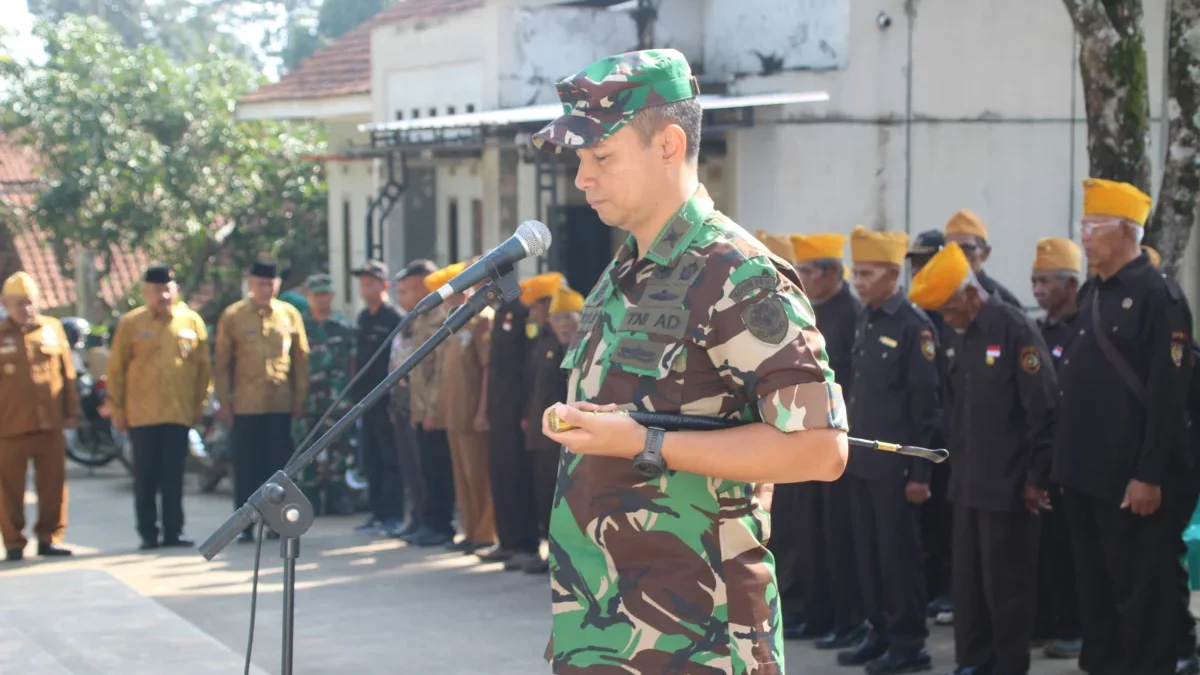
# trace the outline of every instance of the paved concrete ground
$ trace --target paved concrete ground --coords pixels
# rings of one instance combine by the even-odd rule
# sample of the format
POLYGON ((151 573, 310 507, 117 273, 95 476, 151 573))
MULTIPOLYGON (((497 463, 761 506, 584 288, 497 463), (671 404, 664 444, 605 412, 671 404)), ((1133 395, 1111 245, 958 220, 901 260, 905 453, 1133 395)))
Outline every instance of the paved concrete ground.
MULTIPOLYGON (((545 578, 503 571, 496 565, 480 565, 470 556, 408 548, 400 542, 357 536, 350 532, 360 519, 321 517, 303 541, 297 574, 296 675, 448 674, 530 675, 549 672, 541 657, 549 630, 548 593, 545 578)), ((34 558, 2 569, 3 581, 11 584, 13 575, 30 575, 81 568, 102 570, 204 631, 238 654, 245 654, 254 546, 233 544, 211 563, 194 551, 137 552, 130 479, 119 466, 89 474, 73 465, 69 470, 71 496, 66 543, 78 552, 71 560, 47 562, 34 558)), ((268 673, 279 673, 282 570, 277 542, 264 542, 253 662, 268 673)), ((101 632, 81 633, 70 627, 85 617, 98 623, 115 620, 107 613, 80 603, 70 621, 55 620, 66 609, 49 601, 37 618, 43 626, 62 626, 63 638, 95 650, 126 651, 140 640, 156 640, 154 628, 143 628, 120 639, 101 632)), ((206 538, 232 511, 227 484, 217 495, 199 495, 189 479, 186 501, 187 533, 198 540, 206 538)), ((832 655, 790 642, 787 651, 788 672, 816 675, 850 675, 862 671, 835 666, 832 655)), ((948 628, 934 627, 930 645, 937 673, 953 670, 952 636, 948 628)), ((1049 661, 1036 652, 1033 673, 1039 675, 1076 673, 1073 662, 1049 661)), ((6 605, 0 600, 0 618, 6 605)))

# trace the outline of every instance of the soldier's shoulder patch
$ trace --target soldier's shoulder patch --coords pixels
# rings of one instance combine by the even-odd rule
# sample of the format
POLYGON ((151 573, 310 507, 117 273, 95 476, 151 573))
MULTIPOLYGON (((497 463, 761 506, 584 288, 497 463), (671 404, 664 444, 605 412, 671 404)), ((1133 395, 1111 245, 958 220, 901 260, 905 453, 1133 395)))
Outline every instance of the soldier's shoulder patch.
POLYGON ((773 345, 778 345, 782 343, 788 332, 789 322, 783 303, 783 299, 777 296, 770 296, 746 306, 741 314, 744 325, 749 333, 762 342, 773 345))
POLYGON ((936 355, 936 344, 931 330, 922 330, 920 333, 920 349, 923 357, 931 361, 935 359, 936 355))
POLYGON ((1041 365, 1041 357, 1036 346, 1031 345, 1022 348, 1019 353, 1019 361, 1021 369, 1032 376, 1039 372, 1041 365))
POLYGON ((736 303, 742 301, 758 292, 765 291, 774 291, 778 286, 779 282, 778 277, 765 269, 761 274, 749 277, 738 282, 734 287, 730 293, 730 299, 736 303))

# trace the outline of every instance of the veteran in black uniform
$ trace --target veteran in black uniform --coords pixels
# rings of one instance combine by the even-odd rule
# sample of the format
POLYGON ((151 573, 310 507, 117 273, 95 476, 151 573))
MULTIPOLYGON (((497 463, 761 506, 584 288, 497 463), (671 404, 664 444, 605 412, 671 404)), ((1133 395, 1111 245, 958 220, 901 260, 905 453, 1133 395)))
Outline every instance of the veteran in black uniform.
MULTIPOLYGON (((817 637, 813 645, 819 649, 840 649, 856 645, 865 636, 866 628, 856 579, 848 480, 844 477, 836 481, 778 485, 775 489, 776 501, 783 489, 802 486, 815 493, 811 508, 794 516, 798 520, 807 522, 810 536, 801 542, 805 550, 807 578, 804 583, 811 601, 806 616, 805 634, 817 637)), ((842 234, 791 235, 795 265, 814 310, 817 326, 824 338, 827 356, 844 396, 851 394, 852 358, 857 320, 863 306, 846 281, 849 271, 843 261, 847 237, 842 234)))
POLYGON ((1004 301, 1017 307, 1023 306, 1017 297, 1005 287, 986 273, 982 266, 990 256, 992 249, 989 243, 987 227, 975 213, 964 209, 956 212, 947 223, 944 229, 945 242, 956 242, 969 261, 973 274, 983 290, 992 295, 997 295, 1004 301))
MULTIPOLYGON (((1081 647, 1081 632, 1073 561, 1068 530, 1059 485, 1049 485, 1050 511, 1042 513, 1042 531, 1039 548, 1038 609, 1034 635, 1035 640, 1047 640, 1043 651, 1050 658, 1077 658, 1081 647)), ((1073 323, 1078 313, 1076 302, 1082 270, 1082 252, 1073 240, 1057 237, 1046 237, 1037 243, 1031 279, 1033 296, 1047 315, 1038 322, 1056 371, 1061 366, 1063 354, 1076 332, 1073 323)))
POLYGON ((1176 563, 1173 521, 1163 504, 1171 499, 1167 477, 1185 446, 1187 389, 1190 375, 1191 312, 1178 285, 1153 266, 1138 244, 1151 206, 1150 198, 1132 185, 1091 178, 1084 181, 1084 213, 1081 229, 1083 246, 1097 273, 1086 296, 1080 298, 1080 314, 1074 323, 1077 333, 1063 355, 1052 480, 1062 486, 1076 564, 1083 633, 1080 667, 1091 675, 1125 674, 1162 675, 1175 672, 1177 652, 1176 563))
MULTIPOLYGON (((920 505, 930 498, 931 464, 920 459, 852 448, 846 472, 849 485, 858 581, 871 631, 857 647, 837 654, 841 665, 865 665, 871 675, 928 669, 925 583, 921 567, 920 505)), ((847 398, 850 427, 854 436, 928 447, 941 423, 941 384, 937 361, 937 341, 932 324, 923 311, 908 301, 899 287, 900 272, 908 249, 908 237, 902 233, 868 231, 860 225, 851 234, 854 286, 865 307, 858 320, 853 355, 851 393, 847 398)))
MULTIPOLYGON (((944 461, 932 467, 931 498, 922 505, 921 523, 927 592, 930 599, 928 609, 929 617, 951 618, 953 609, 951 597, 952 571, 952 509, 948 499, 948 489, 951 461, 944 461)), ((952 343, 955 332, 947 325, 939 311, 926 311, 940 340, 937 359, 942 376, 943 409, 949 410, 952 404, 952 393, 949 380, 949 365, 953 355, 952 343)), ((916 275, 933 256, 945 246, 946 238, 941 230, 933 229, 916 234, 907 255, 911 274, 916 275)), ((935 438, 933 447, 945 447, 948 436, 949 415, 945 415, 939 434, 935 438)))
MULTIPOLYGON (((360 441, 368 482, 371 518, 358 532, 397 535, 402 531, 405 508, 405 484, 400 469, 400 459, 395 443, 395 434, 388 413, 390 396, 386 394, 362 416, 360 441)), ((350 393, 356 401, 361 401, 387 377, 392 332, 402 320, 402 315, 389 301, 390 275, 387 266, 380 261, 371 260, 352 272, 358 278, 360 295, 365 305, 356 318, 354 376, 360 378, 350 393), (388 352, 370 361, 386 343, 388 352)))
POLYGON ((985 672, 1017 675, 1028 672, 1037 594, 1036 582, 1039 527, 1038 513, 1048 506, 1045 484, 1051 450, 1056 382, 1050 355, 1036 325, 1019 309, 982 289, 959 246, 952 241, 914 277, 909 298, 920 307, 940 311, 957 333, 954 344, 957 355, 951 374, 954 390, 950 450, 955 459, 950 476, 950 500, 954 507, 954 620, 957 675, 985 672))

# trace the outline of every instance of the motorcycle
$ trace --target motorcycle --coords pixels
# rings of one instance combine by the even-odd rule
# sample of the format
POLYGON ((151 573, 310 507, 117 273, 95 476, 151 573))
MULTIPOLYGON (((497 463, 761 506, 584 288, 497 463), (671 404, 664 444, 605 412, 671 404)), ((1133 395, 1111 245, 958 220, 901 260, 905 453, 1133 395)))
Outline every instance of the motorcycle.
POLYGON ((76 384, 81 413, 77 429, 65 431, 67 439, 66 453, 71 460, 85 467, 93 468, 106 466, 114 460, 119 460, 128 467, 130 464, 125 454, 126 436, 112 427, 110 411, 107 406, 107 385, 105 376, 93 379, 92 374, 81 370, 77 375, 76 384))
POLYGON ((232 481, 233 469, 229 446, 229 429, 218 419, 217 412, 220 406, 215 397, 210 395, 206 403, 200 430, 194 428, 189 430, 189 451, 193 459, 199 466, 199 486, 202 493, 213 493, 226 477, 232 481))

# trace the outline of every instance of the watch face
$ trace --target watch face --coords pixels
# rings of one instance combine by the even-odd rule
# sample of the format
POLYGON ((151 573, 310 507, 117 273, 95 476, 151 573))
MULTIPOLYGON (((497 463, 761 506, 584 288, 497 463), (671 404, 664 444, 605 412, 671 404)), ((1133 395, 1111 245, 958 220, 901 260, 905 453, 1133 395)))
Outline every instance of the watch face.
POLYGON ((654 479, 660 477, 665 470, 665 465, 659 456, 654 459, 647 458, 640 454, 634 461, 634 468, 639 474, 648 479, 654 479))

